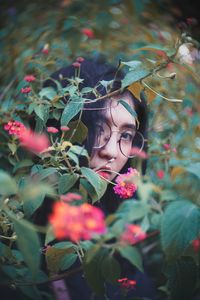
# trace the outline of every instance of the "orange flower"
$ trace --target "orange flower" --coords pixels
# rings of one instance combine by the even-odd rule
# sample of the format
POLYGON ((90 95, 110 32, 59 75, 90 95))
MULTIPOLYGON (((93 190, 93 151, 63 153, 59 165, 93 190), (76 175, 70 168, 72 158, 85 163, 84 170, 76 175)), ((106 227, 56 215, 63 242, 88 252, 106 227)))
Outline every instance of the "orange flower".
POLYGON ((23 147, 33 152, 38 153, 39 153, 47 149, 50 145, 48 138, 45 134, 40 134, 32 131, 32 130, 25 128, 19 137, 20 142, 23 147))
POLYGON ((97 234, 101 234, 105 233, 106 228, 105 224, 104 215, 100 209, 89 204, 85 203, 79 206, 72 206, 66 203, 60 202, 56 202, 53 209, 53 213, 49 217, 49 221, 53 228, 54 233, 57 239, 61 239, 68 238, 73 241, 76 242, 80 241, 81 239, 86 240, 90 239, 97 234))
POLYGON ((146 238, 146 234, 141 228, 139 225, 131 224, 127 224, 126 227, 125 231, 122 234, 120 238, 120 242, 124 244, 129 244, 133 245, 140 241, 144 240, 146 238))

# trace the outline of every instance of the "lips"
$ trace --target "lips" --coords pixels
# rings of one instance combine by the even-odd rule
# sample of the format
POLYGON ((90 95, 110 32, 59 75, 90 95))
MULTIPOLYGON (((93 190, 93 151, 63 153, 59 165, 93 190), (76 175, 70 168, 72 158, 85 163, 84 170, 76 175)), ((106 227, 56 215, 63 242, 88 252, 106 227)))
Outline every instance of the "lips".
POLYGON ((102 177, 106 179, 109 179, 111 174, 111 168, 105 166, 103 167, 99 168, 101 169, 96 170, 96 173, 100 175, 102 177))

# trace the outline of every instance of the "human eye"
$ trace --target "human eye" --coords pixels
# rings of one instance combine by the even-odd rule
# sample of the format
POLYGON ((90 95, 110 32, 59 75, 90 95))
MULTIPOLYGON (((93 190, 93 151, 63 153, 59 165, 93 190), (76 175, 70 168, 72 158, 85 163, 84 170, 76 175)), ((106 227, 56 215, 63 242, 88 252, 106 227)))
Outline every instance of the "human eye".
POLYGON ((124 141, 131 142, 132 142, 135 135, 135 132, 129 131, 125 131, 121 133, 120 139, 124 141))

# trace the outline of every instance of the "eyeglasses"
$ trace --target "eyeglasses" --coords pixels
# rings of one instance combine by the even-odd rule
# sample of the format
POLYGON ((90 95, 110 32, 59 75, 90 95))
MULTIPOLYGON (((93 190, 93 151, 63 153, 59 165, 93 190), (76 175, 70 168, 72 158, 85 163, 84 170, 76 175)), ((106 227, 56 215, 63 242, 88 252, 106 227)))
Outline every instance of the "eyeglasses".
POLYGON ((100 149, 106 146, 106 145, 109 141, 113 132, 117 132, 118 134, 118 138, 119 148, 122 154, 127 157, 130 158, 136 156, 135 150, 133 154, 132 148, 133 149, 138 148, 137 153, 141 152, 144 146, 144 140, 143 135, 134 128, 127 128, 120 130, 111 130, 110 126, 105 122, 101 122, 96 124, 96 129, 95 138, 94 142, 93 149, 96 150, 100 149))

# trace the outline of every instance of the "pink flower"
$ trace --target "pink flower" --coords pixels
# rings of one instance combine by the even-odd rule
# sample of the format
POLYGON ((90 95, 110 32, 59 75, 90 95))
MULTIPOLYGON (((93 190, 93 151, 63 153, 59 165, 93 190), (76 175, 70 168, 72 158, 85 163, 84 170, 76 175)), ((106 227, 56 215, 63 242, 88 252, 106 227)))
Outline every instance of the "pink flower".
POLYGON ((65 132, 71 129, 67 126, 61 126, 60 130, 61 128, 61 131, 65 132))
POLYGON ((165 174, 163 170, 161 169, 159 170, 158 170, 156 174, 159 179, 162 180, 164 178, 165 174))
POLYGON ((84 28, 80 31, 84 34, 83 35, 87 36, 87 37, 92 39, 93 37, 94 39, 94 33, 92 29, 88 28, 84 28))
POLYGON ((192 246, 195 253, 199 253, 200 249, 200 239, 196 239, 192 241, 192 246))
POLYGON ((142 150, 142 151, 137 147, 132 147, 131 152, 131 154, 129 155, 134 156, 132 155, 139 157, 143 159, 147 159, 148 157, 147 153, 142 150))
POLYGON ((123 174, 121 174, 118 176, 117 176, 116 180, 115 180, 117 184, 113 187, 115 193, 119 195, 120 198, 126 199, 132 197, 135 192, 137 189, 136 181, 138 178, 139 174, 137 170, 132 168, 129 168, 127 173, 123 174))
POLYGON ((163 143, 163 148, 166 150, 170 150, 171 146, 170 144, 165 143, 164 145, 163 143))
POLYGON ((81 195, 73 193, 67 193, 66 195, 62 195, 60 196, 60 200, 64 202, 71 202, 75 200, 80 200, 82 199, 81 195))
POLYGON ((47 149, 50 145, 48 138, 45 134, 42 134, 36 133, 31 130, 26 128, 20 135, 19 138, 21 145, 25 148, 35 153, 39 153, 47 149))
POLYGON ((122 279, 118 279, 117 282, 120 283, 120 287, 123 289, 129 290, 135 287, 135 286, 137 282, 134 280, 130 280, 127 278, 120 278, 122 279))
POLYGON ((50 54, 49 53, 49 44, 45 44, 42 50, 42 53, 46 55, 50 54))
POLYGON ((82 63, 76 62, 75 62, 71 64, 75 67, 73 68, 80 68, 81 64, 82 63))
POLYGON ((21 89, 21 93, 26 94, 30 93, 31 91, 31 87, 26 87, 21 89))
POLYGON ((144 240, 146 238, 146 234, 141 228, 139 225, 131 224, 127 224, 125 230, 120 237, 120 242, 124 244, 129 244, 133 245, 138 243, 140 241, 144 240))
POLYGON ((52 133, 57 133, 59 130, 57 128, 53 127, 47 127, 47 132, 52 133))
POLYGON ((16 121, 9 121, 8 123, 4 125, 4 129, 9 132, 10 135, 14 135, 18 136, 22 133, 25 128, 24 124, 20 123, 22 122, 16 121))
POLYGON ((66 203, 60 202, 56 202, 54 205, 52 214, 49 217, 49 221, 53 228, 54 233, 57 239, 63 239, 68 238, 73 241, 76 242, 80 241, 81 239, 86 240, 90 239, 97 234, 101 234, 105 233, 106 229, 105 220, 102 210, 87 203, 85 203, 79 206, 72 206, 66 203))
POLYGON ((32 82, 36 80, 36 77, 32 75, 26 75, 24 78, 24 80, 28 82, 32 82))
POLYGON ((82 57, 77 57, 76 60, 77 62, 82 63, 85 59, 82 57))

